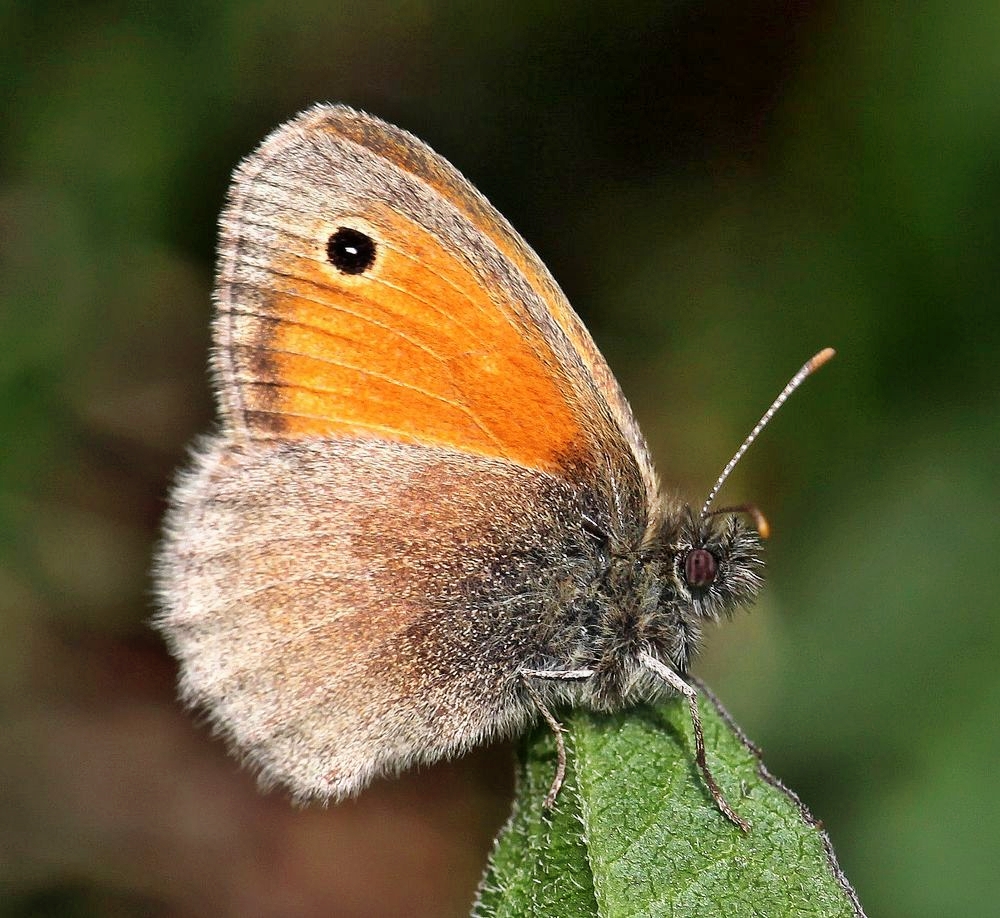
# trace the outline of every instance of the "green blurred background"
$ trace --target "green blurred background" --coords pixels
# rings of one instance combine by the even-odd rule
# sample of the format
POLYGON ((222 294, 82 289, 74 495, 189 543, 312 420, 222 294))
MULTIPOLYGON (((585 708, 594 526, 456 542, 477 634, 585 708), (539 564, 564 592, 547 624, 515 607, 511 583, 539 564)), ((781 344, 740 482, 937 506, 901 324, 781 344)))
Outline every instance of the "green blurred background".
POLYGON ((663 480, 697 501, 780 385, 819 346, 835 345, 840 356, 791 401, 737 471, 722 499, 757 501, 771 519, 770 585, 757 610, 712 633, 699 669, 781 775, 827 825, 844 868, 872 916, 994 915, 1000 895, 998 592, 1000 415, 995 314, 1000 302, 1000 6, 994 3, 861 3, 629 3, 626 12, 591 3, 278 2, 54 3, 37 0, 0 4, 0 915, 436 916, 465 914, 492 836, 505 815, 511 777, 505 746, 375 787, 354 804, 296 812, 279 793, 267 797, 173 701, 173 666, 144 622, 150 612, 148 562, 169 477, 212 414, 205 370, 215 222, 231 167, 273 126, 315 100, 346 101, 408 128, 449 158, 505 213, 552 268, 617 373, 649 437, 663 480))

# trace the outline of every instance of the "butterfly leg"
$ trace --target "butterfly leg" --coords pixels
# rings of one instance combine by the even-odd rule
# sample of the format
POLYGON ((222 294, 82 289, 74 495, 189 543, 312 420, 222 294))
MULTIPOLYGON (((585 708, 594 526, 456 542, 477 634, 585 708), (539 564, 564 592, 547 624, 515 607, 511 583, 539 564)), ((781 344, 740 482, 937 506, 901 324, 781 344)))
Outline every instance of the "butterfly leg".
POLYGON ((557 765, 555 777, 543 803, 544 809, 552 809, 565 777, 566 763, 566 753, 563 735, 564 729, 554 716, 531 681, 537 679, 576 681, 585 680, 594 675, 593 670, 577 670, 550 671, 538 670, 522 670, 520 675, 534 703, 554 734, 557 750, 557 765))
POLYGON ((733 810, 708 767, 706 755, 703 729, 697 699, 699 693, 671 668, 646 651, 640 654, 640 662, 664 681, 675 691, 687 699, 695 737, 696 761, 708 789, 719 810, 731 821, 746 833, 750 831, 750 825, 733 810))

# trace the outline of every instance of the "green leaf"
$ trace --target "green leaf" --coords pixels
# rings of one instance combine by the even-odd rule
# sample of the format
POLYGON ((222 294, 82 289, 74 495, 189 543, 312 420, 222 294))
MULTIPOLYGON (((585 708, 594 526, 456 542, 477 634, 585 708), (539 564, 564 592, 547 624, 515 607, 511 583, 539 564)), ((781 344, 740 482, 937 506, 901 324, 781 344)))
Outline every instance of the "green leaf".
POLYGON ((556 768, 555 740, 547 730, 535 729, 522 746, 518 793, 511 818, 497 841, 473 913, 478 918, 620 916, 756 916, 864 916, 859 903, 836 863, 828 838, 797 798, 764 769, 755 750, 705 690, 700 700, 709 764, 727 799, 752 828, 747 835, 721 815, 708 794, 694 761, 694 739, 686 704, 679 699, 657 706, 645 706, 611 716, 573 710, 564 721, 568 759, 566 779, 553 812, 545 812, 542 805, 556 768))

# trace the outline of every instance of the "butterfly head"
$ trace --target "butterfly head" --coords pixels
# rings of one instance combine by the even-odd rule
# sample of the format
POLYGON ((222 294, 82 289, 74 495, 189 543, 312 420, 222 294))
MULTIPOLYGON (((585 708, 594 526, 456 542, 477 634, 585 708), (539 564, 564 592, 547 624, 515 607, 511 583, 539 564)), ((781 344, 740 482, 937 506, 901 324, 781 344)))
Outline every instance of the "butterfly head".
POLYGON ((684 507, 670 531, 666 532, 662 544, 667 555, 667 575, 670 586, 669 601, 683 618, 716 620, 755 600, 763 584, 762 576, 763 562, 760 532, 741 516, 743 507, 698 517, 689 507, 684 507))
POLYGON ((712 510, 715 498, 730 474, 747 450, 777 411, 804 380, 834 356, 834 350, 826 348, 807 361, 778 395, 741 445, 715 482, 700 512, 696 515, 690 507, 684 506, 671 515, 668 507, 661 545, 667 546, 671 565, 672 601, 676 602, 681 619, 714 619, 756 599, 762 585, 761 540, 768 538, 770 527, 765 517, 753 503, 712 510))
POLYGON ((761 540, 769 537, 769 525, 761 512, 752 504, 712 509, 714 500, 740 459, 784 402, 806 378, 835 355, 830 347, 815 354, 791 379, 750 432, 717 479, 699 513, 687 505, 669 502, 662 508, 662 523, 649 546, 655 562, 648 567, 645 582, 653 586, 639 590, 641 610, 656 609, 656 613, 639 615, 645 626, 639 629, 640 637, 648 640, 682 672, 686 670, 698 643, 702 621, 716 620, 755 600, 762 586, 761 540))

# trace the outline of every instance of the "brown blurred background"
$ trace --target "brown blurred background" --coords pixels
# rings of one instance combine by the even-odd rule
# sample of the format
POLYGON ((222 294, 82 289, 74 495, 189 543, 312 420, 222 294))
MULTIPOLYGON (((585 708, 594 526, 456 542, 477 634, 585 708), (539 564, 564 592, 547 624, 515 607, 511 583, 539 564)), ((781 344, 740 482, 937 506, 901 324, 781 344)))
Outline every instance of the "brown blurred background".
POLYGON ((726 500, 755 499, 771 518, 770 585, 757 610, 712 633, 699 672, 829 829, 844 867, 872 916, 993 915, 1000 893, 996 856, 1000 620, 997 597, 1000 416, 996 319, 1000 291, 1000 8, 994 3, 888 3, 630 3, 625 13, 597 3, 274 2, 66 3, 0 3, 0 846, 0 916, 450 916, 466 914, 492 837, 506 814, 511 765, 506 747, 375 787, 355 802, 327 810, 294 810, 280 794, 266 796, 173 700, 173 666, 149 628, 149 558, 171 473, 213 417, 205 370, 215 222, 231 167, 274 125, 315 100, 348 101, 410 129, 452 160, 514 223, 553 269, 615 369, 647 432, 663 479, 697 501, 785 378, 819 346, 836 345, 841 355, 782 412, 725 489, 726 500))

